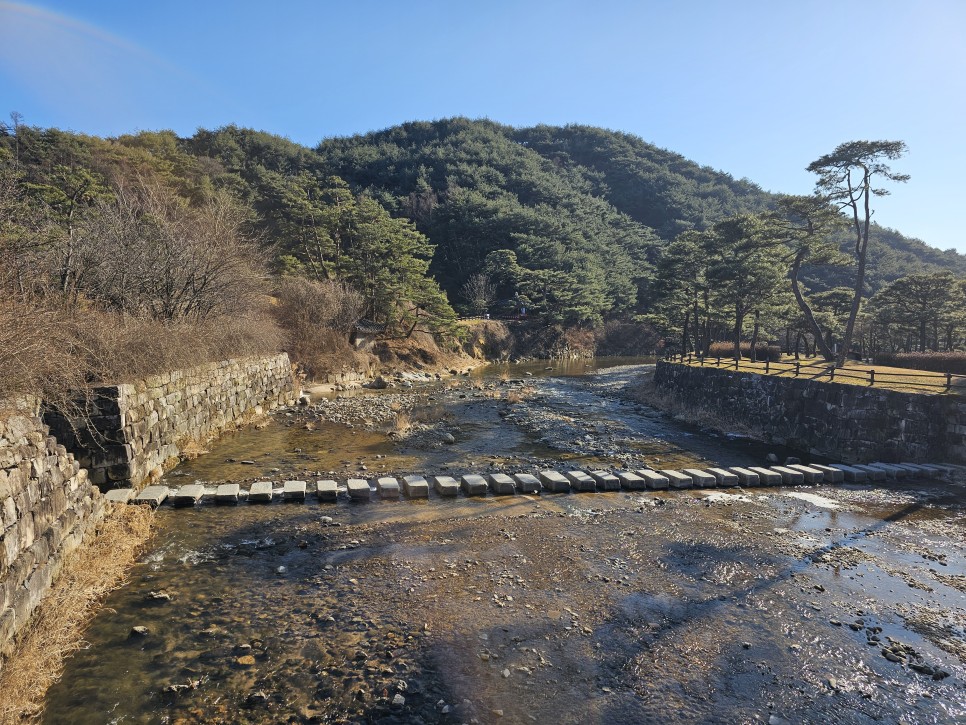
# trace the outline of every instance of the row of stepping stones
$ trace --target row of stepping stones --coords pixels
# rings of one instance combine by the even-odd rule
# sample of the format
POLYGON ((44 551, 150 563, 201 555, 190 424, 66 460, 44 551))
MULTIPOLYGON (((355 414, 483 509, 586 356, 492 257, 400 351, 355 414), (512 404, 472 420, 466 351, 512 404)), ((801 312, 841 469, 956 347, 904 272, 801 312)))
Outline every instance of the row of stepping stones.
POLYGON ((138 493, 133 489, 116 489, 106 492, 107 499, 114 502, 159 505, 169 500, 176 506, 191 506, 207 498, 223 505, 246 500, 250 503, 269 503, 278 498, 291 502, 303 502, 311 492, 320 502, 336 502, 342 494, 351 501, 369 501, 374 493, 381 499, 398 499, 402 495, 412 498, 429 498, 430 487, 440 497, 500 495, 638 490, 655 490, 747 486, 765 486, 878 482, 890 480, 951 478, 957 473, 966 473, 966 468, 949 464, 872 463, 867 465, 821 464, 793 464, 764 467, 717 467, 704 469, 688 468, 680 470, 645 468, 631 471, 579 470, 564 471, 544 470, 536 474, 516 473, 466 474, 457 478, 447 475, 425 476, 381 477, 371 482, 361 478, 349 478, 343 487, 334 480, 320 480, 311 486, 305 481, 293 480, 285 481, 280 489, 271 481, 255 482, 245 492, 238 484, 228 483, 210 489, 199 483, 185 485, 175 490, 163 485, 148 486, 138 493))

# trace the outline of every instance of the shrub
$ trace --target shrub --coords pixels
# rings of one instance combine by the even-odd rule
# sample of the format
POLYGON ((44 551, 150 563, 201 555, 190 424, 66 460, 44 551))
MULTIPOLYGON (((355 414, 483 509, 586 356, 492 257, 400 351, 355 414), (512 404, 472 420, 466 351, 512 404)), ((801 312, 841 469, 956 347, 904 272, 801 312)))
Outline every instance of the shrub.
MULTIPOLYGON (((759 361, 769 360, 773 362, 780 360, 782 355, 781 348, 776 345, 769 345, 766 343, 757 343, 755 350, 755 359, 759 361)), ((734 358, 734 345, 730 342, 715 342, 710 345, 707 355, 709 357, 734 358)), ((752 355, 751 342, 742 342, 740 346, 741 357, 751 359, 752 355)))
POLYGON ((879 365, 961 375, 966 375, 966 352, 923 352, 901 353, 881 353, 875 357, 875 364, 879 365))

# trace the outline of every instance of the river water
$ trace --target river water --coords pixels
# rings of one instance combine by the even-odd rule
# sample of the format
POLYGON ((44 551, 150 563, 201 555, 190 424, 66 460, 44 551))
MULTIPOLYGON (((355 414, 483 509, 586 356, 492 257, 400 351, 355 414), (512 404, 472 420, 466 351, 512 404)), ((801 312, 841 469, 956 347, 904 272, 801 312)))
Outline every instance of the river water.
MULTIPOLYGON (((126 585, 111 595, 85 635, 90 645, 70 660, 63 678, 48 694, 45 723, 281 723, 348 722, 422 723, 962 722, 966 720, 966 484, 926 482, 913 484, 641 493, 636 492, 389 501, 254 505, 159 509, 156 534, 126 585)), ((755 465, 773 448, 675 423, 623 395, 648 368, 623 361, 595 361, 575 366, 536 364, 422 386, 322 401, 316 409, 281 412, 267 427, 234 433, 167 475, 167 484, 301 478, 510 471, 595 465, 755 465)))

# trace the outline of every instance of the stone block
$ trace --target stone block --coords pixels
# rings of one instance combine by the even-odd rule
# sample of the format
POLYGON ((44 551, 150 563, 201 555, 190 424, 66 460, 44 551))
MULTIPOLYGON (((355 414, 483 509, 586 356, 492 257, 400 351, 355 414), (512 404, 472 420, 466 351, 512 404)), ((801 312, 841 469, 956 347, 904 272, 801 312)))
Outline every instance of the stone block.
POLYGON ((614 474, 619 480, 623 489, 630 490, 645 490, 647 487, 647 480, 641 476, 634 472, 628 471, 618 471, 614 474))
POLYGON ((717 483, 716 477, 710 473, 699 469, 689 468, 685 468, 682 472, 690 476, 695 486, 702 488, 715 487, 717 483))
POLYGON ((485 496, 488 488, 487 480, 482 476, 474 474, 461 475, 461 488, 465 496, 485 496))
POLYGON ((488 478, 490 489, 495 495, 513 495, 515 492, 515 483, 512 477, 506 474, 500 473, 489 474, 488 478))
POLYGON ((896 465, 898 465, 910 471, 918 478, 933 478, 937 477, 938 473, 937 469, 925 465, 909 463, 901 463, 896 465))
POLYGON ((173 497, 175 507, 188 506, 193 506, 200 500, 204 493, 204 487, 200 484, 189 484, 180 487, 175 493, 173 497))
POLYGON ((782 485, 783 479, 782 474, 764 467, 749 467, 748 470, 758 475, 759 481, 759 485, 774 486, 782 485))
POLYGON ((856 483, 864 482, 868 480, 868 474, 851 466, 843 464, 830 464, 829 467, 835 470, 841 471, 844 481, 856 483))
POLYGON ((400 495, 400 486, 398 480, 393 477, 381 477, 376 480, 376 487, 380 497, 384 499, 398 499, 400 495))
POLYGON ((538 477, 543 485, 544 490, 551 492, 569 492, 571 487, 570 482, 565 476, 556 471, 550 470, 539 471, 538 477))
MULTIPOLYGON (((680 471, 668 469, 663 469, 657 472, 667 479, 670 488, 679 489, 693 488, 693 481, 690 476, 680 471)), ((642 474, 638 472, 640 476, 642 474)))
POLYGON ((522 494, 540 494, 541 487, 539 479, 531 474, 519 473, 512 476, 514 480, 517 491, 522 494))
POLYGON ((620 478, 609 472, 602 470, 595 470, 588 473, 595 481, 599 490, 604 491, 611 491, 620 490, 621 486, 620 478))
POLYGON ((125 504, 130 502, 135 496, 135 490, 132 488, 122 488, 120 489, 113 489, 107 492, 105 495, 106 500, 115 503, 125 504))
POLYGON ((739 485, 739 477, 735 473, 724 468, 715 467, 707 469, 715 478, 718 486, 723 487, 731 487, 739 485))
POLYGON ((402 484, 405 495, 411 498, 428 498, 429 489, 429 485, 427 481, 423 476, 415 475, 403 476, 402 484))
POLYGON ((170 494, 169 487, 162 485, 157 485, 153 486, 148 486, 135 496, 135 503, 142 504, 148 504, 154 507, 160 506, 166 500, 170 494))
POLYGON ((240 496, 240 485, 232 483, 220 484, 216 489, 215 496, 215 502, 222 505, 229 504, 236 504, 240 496))
POLYGON ((247 500, 251 503, 271 503, 274 497, 274 490, 272 482, 264 481, 260 481, 252 484, 249 490, 247 500))
POLYGON ((820 470, 812 466, 801 464, 789 464, 787 467, 793 470, 798 471, 803 475, 805 483, 814 484, 823 482, 825 478, 825 474, 820 470))
POLYGON ((293 480, 283 482, 283 500, 287 502, 305 502, 307 486, 305 481, 293 480))
MULTIPOLYGON (((646 469, 640 469, 635 472, 638 477, 644 481, 644 487, 651 490, 664 490, 670 488, 671 483, 669 477, 654 470, 645 468, 646 469)), ((632 489, 638 486, 631 486, 632 489)))
POLYGON ((864 471, 867 475, 869 480, 876 482, 880 481, 884 481, 887 479, 887 475, 884 470, 871 466, 860 464, 854 464, 853 467, 861 471, 864 471))
POLYGON ((570 482, 572 490, 579 492, 596 492, 597 488, 596 481, 589 475, 585 472, 580 470, 571 470, 564 473, 565 476, 570 482))
POLYGON ((338 485, 336 481, 332 480, 318 480, 316 483, 316 495, 320 502, 333 503, 337 501, 338 495, 338 485))
POLYGON ((888 463, 877 463, 867 463, 868 468, 875 468, 885 473, 887 480, 901 480, 906 478, 909 476, 909 472, 904 468, 888 463))
POLYGON ((452 477, 448 476, 433 476, 434 488, 438 495, 446 497, 454 497, 458 495, 460 484, 452 477))
POLYGON ((737 476, 739 484, 743 486, 759 486, 759 477, 757 473, 749 469, 741 467, 732 467, 728 469, 732 473, 737 476))
POLYGON ((784 485, 803 485, 805 481, 804 473, 789 466, 776 466, 770 466, 771 470, 777 473, 781 476, 781 483, 784 485))
POLYGON ((367 481, 363 479, 351 478, 347 480, 347 489, 350 500, 355 501, 369 501, 371 498, 371 490, 367 481))

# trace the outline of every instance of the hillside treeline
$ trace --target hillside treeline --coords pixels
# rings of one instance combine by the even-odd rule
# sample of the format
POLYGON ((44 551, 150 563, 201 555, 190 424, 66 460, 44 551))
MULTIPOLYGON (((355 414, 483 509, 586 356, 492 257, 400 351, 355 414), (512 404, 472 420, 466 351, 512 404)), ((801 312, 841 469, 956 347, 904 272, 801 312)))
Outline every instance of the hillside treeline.
MULTIPOLYGON (((4 392, 121 378, 216 357, 287 348, 314 369, 353 363, 349 330, 361 317, 382 326, 388 339, 427 335, 443 341, 457 336, 456 313, 523 316, 539 325, 590 328, 615 319, 654 327, 672 345, 694 348, 712 337, 757 334, 815 343, 811 330, 796 324, 784 281, 792 264, 787 244, 780 260, 761 266, 757 286, 777 293, 756 304, 736 303, 735 280, 748 279, 747 268, 728 267, 728 234, 720 224, 753 225, 779 208, 781 198, 625 134, 582 126, 518 128, 460 118, 402 125, 382 132, 324 141, 314 150, 273 135, 231 126, 181 139, 171 132, 146 132, 109 139, 25 126, 18 119, 0 127, 0 362, 4 392), (702 288, 686 281, 700 271, 702 288)), ((966 258, 872 226, 865 295, 886 291, 908 276, 966 275, 966 258)), ((796 271, 801 289, 832 340, 841 321, 841 290, 854 276, 849 264, 824 253, 808 256, 796 271)), ((959 322, 913 319, 896 304, 878 304, 879 332, 861 339, 897 348, 960 345, 959 322)), ((830 247, 850 248, 848 232, 829 228, 830 247)), ((757 258, 751 253, 741 258, 754 268, 757 258)))

